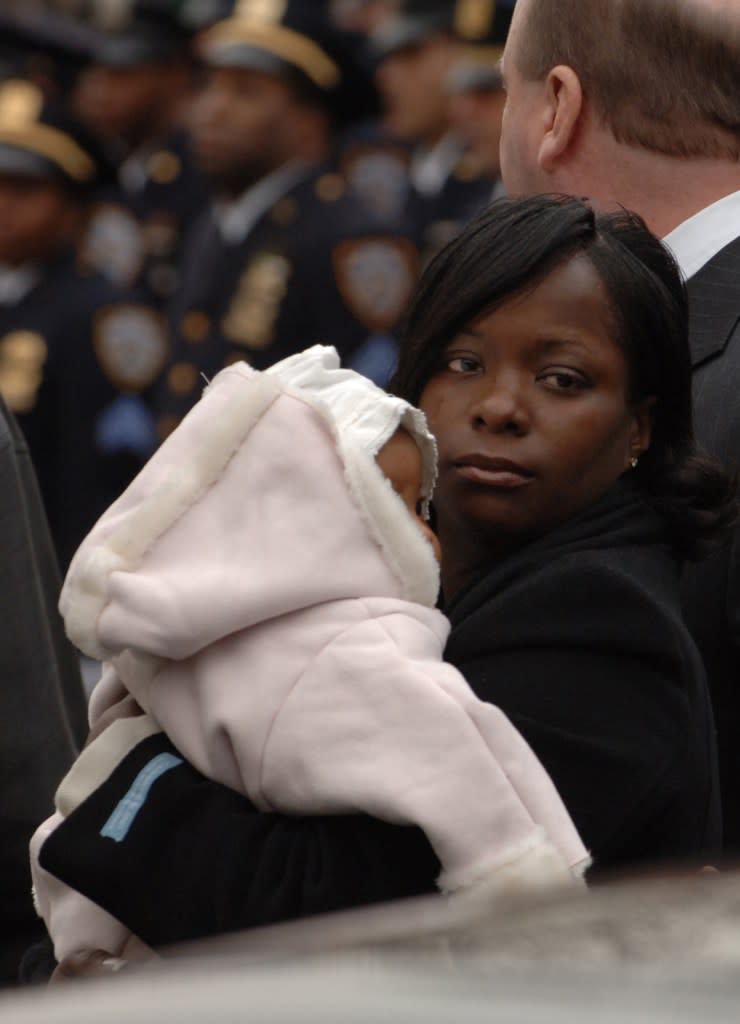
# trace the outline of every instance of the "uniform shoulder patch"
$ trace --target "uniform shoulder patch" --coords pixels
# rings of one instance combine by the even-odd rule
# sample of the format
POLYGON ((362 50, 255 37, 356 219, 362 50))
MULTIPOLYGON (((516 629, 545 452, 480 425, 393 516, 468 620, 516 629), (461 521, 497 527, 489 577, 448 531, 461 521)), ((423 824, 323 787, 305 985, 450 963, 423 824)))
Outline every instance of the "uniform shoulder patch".
POLYGON ((93 341, 98 361, 104 373, 119 390, 126 392, 139 392, 151 385, 162 370, 168 354, 168 344, 166 328, 162 317, 147 307, 133 304, 122 304, 104 308, 96 315, 93 326, 93 341))
POLYGON ((0 338, 0 392, 13 413, 22 414, 31 412, 35 406, 43 379, 44 368, 48 355, 48 348, 45 339, 38 333, 25 330, 17 330, 9 333, 0 338))
POLYGON ((333 250, 332 259, 337 287, 346 305, 355 316, 372 331, 389 331, 398 320, 410 299, 418 275, 419 259, 417 248, 410 240, 400 237, 380 236, 341 241, 333 250))
POLYGON ((82 243, 80 258, 83 265, 99 270, 116 283, 126 285, 132 283, 141 272, 146 256, 146 244, 141 225, 134 215, 123 207, 113 203, 99 203, 94 210, 82 243))

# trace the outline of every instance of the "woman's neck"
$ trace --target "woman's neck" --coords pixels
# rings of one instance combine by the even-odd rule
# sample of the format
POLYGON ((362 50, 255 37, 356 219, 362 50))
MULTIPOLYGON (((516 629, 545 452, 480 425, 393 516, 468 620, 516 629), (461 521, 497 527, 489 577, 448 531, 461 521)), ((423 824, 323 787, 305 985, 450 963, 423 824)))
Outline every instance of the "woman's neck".
POLYGON ((468 530, 462 535, 459 529, 453 531, 454 536, 445 537, 445 531, 441 527, 438 533, 442 551, 441 572, 442 591, 446 604, 485 569, 495 564, 521 546, 521 541, 515 542, 508 538, 495 539, 487 536, 483 537, 468 530))

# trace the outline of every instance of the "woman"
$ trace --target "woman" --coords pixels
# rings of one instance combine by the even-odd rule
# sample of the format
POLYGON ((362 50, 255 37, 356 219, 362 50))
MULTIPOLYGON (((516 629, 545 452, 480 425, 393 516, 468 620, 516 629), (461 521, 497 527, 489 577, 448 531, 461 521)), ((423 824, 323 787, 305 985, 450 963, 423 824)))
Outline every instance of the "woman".
MULTIPOLYGON (((598 218, 579 200, 536 199, 495 204, 432 262, 419 285, 396 381, 398 393, 422 406, 439 441, 440 473, 434 503, 442 549, 443 606, 453 626, 446 654, 481 696, 504 709, 547 766, 593 857, 596 871, 671 858, 704 864, 720 840, 715 755, 703 669, 680 616, 676 584, 681 559, 701 553, 735 520, 735 501, 728 480, 718 468, 696 456, 692 439, 686 301, 678 273, 669 255, 636 218, 626 215, 598 218)), ((123 843, 100 840, 101 827, 155 758, 171 748, 157 735, 143 742, 42 847, 41 864, 112 912, 149 943, 155 944, 431 890, 438 867, 421 832, 358 816, 300 819, 254 813, 248 802, 181 765, 161 775, 123 843)))

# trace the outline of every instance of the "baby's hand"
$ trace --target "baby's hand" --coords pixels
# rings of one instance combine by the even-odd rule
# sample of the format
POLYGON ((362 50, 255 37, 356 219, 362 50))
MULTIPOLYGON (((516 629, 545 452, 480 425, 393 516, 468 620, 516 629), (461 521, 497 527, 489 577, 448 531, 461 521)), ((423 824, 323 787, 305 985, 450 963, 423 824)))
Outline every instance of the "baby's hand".
POLYGON ((54 971, 48 984, 55 984, 79 978, 96 977, 118 973, 128 965, 129 961, 116 957, 111 956, 106 950, 95 950, 78 953, 66 958, 60 962, 54 971))

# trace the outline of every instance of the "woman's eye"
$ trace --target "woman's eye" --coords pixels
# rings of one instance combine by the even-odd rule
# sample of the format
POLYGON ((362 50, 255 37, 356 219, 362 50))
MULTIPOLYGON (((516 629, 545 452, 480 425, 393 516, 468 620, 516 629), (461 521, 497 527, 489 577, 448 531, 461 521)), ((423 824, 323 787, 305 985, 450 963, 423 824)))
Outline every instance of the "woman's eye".
POLYGON ((480 362, 476 357, 459 355, 457 356, 448 357, 446 364, 447 369, 454 373, 467 373, 474 372, 480 368, 480 362))
POLYGON ((589 383, 588 379, 581 373, 569 369, 561 368, 556 369, 551 369, 540 373, 537 379, 553 390, 562 391, 580 391, 588 387, 589 383))

